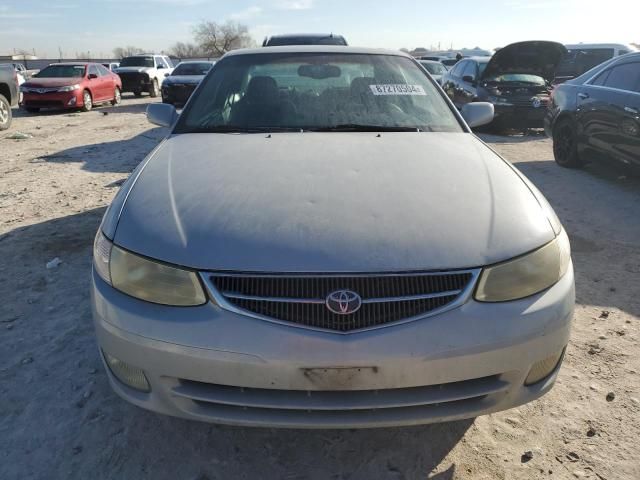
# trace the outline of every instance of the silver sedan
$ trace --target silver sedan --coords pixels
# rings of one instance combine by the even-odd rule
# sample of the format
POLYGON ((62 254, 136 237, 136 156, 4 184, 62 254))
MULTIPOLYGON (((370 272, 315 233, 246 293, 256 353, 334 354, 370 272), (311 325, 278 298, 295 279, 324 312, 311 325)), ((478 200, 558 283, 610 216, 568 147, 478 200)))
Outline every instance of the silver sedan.
POLYGON ((574 279, 568 238, 553 210, 535 186, 470 132, 470 127, 490 122, 494 111, 490 104, 468 104, 459 114, 419 63, 403 53, 346 47, 310 46, 245 50, 229 53, 209 72, 179 116, 171 105, 151 104, 147 113, 151 122, 171 128, 168 136, 134 171, 107 210, 95 240, 91 298, 98 343, 112 387, 123 399, 156 412, 199 420, 239 425, 320 428, 349 428, 420 424, 473 417, 517 406, 540 397, 553 387, 568 342, 574 305, 574 279))

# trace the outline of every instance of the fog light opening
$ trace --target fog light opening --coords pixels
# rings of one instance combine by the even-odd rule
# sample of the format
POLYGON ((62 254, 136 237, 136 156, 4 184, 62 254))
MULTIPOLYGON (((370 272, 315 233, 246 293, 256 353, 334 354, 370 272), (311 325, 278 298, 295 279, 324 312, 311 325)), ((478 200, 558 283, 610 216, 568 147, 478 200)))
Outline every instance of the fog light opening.
POLYGON ((68 103, 68 106, 72 106, 76 105, 77 101, 76 97, 74 97, 70 99, 68 103))
POLYGON ((556 368, 561 361, 565 351, 564 349, 557 353, 533 364, 524 383, 526 387, 537 383, 548 377, 556 368))
POLYGON ((142 369, 138 368, 118 359, 103 351, 104 357, 109 369, 118 380, 127 386, 136 390, 147 393, 151 391, 150 385, 142 369))

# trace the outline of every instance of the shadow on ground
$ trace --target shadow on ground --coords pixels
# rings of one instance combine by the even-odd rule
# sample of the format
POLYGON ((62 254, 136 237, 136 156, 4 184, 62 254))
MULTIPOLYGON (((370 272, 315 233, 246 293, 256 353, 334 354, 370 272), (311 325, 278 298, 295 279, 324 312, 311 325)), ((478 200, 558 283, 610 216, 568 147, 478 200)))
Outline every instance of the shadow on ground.
MULTIPOLYGON (((65 163, 78 162, 83 164, 82 169, 92 172, 117 172, 128 173, 134 169, 137 164, 167 135, 168 129, 157 127, 152 128, 129 139, 85 145, 62 150, 48 155, 44 155, 34 159, 31 163, 42 162, 65 163)), ((107 128, 118 128, 116 127, 103 127, 107 128)))
POLYGON ((12 324, 11 330, 0 335, 0 364, 8 367, 0 372, 2 391, 0 433, 6 442, 5 454, 13 460, 0 466, 0 478, 88 478, 141 478, 203 480, 252 478, 313 479, 453 479, 456 465, 441 466, 439 473, 429 476, 461 439, 472 424, 470 420, 419 427, 366 430, 285 430, 226 427, 188 421, 147 412, 120 400, 111 389, 102 368, 91 323, 89 288, 92 242, 104 209, 97 209, 16 229, 0 237, 0 269, 7 274, 0 279, 0 291, 4 304, 12 307, 1 325, 12 324), (56 269, 45 269, 45 263, 57 256, 63 261, 56 269), (42 414, 45 410, 56 414, 44 422, 42 414))

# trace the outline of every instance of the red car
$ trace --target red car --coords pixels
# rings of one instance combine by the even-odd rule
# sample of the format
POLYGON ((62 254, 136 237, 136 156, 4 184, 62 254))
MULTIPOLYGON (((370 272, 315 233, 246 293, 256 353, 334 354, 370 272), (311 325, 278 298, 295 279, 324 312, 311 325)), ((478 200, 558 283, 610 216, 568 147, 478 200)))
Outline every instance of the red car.
POLYGON ((120 104, 122 83, 118 75, 110 71, 100 64, 92 63, 60 63, 50 65, 42 70, 21 86, 21 91, 23 95, 22 107, 29 112, 37 112, 42 108, 69 109, 81 109, 85 111, 90 111, 95 104, 108 103, 115 105, 120 104))

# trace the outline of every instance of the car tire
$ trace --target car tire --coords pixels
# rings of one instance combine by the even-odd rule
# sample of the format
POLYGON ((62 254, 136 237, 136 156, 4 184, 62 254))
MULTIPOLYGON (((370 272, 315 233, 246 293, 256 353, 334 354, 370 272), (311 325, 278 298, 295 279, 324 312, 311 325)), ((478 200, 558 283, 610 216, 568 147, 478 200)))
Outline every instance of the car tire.
POLYGON ((82 111, 86 112, 90 111, 93 107, 93 103, 91 95, 89 91, 85 90, 83 93, 83 102, 82 111))
POLYGON ((581 167, 583 163, 579 156, 577 146, 577 132, 574 123, 569 119, 565 118, 560 120, 556 125, 553 131, 553 151, 555 160, 558 165, 565 168, 577 168, 581 167))
POLYGON ((154 98, 158 97, 159 93, 159 88, 158 84, 157 79, 154 79, 149 89, 149 93, 152 98, 154 98))
POLYGON ((111 106, 116 106, 120 104, 121 102, 121 93, 120 88, 116 87, 115 88, 114 94, 114 98, 111 102, 111 106))
POLYGON ((0 131, 8 129, 10 127, 12 120, 12 115, 11 106, 8 100, 0 93, 0 131))

